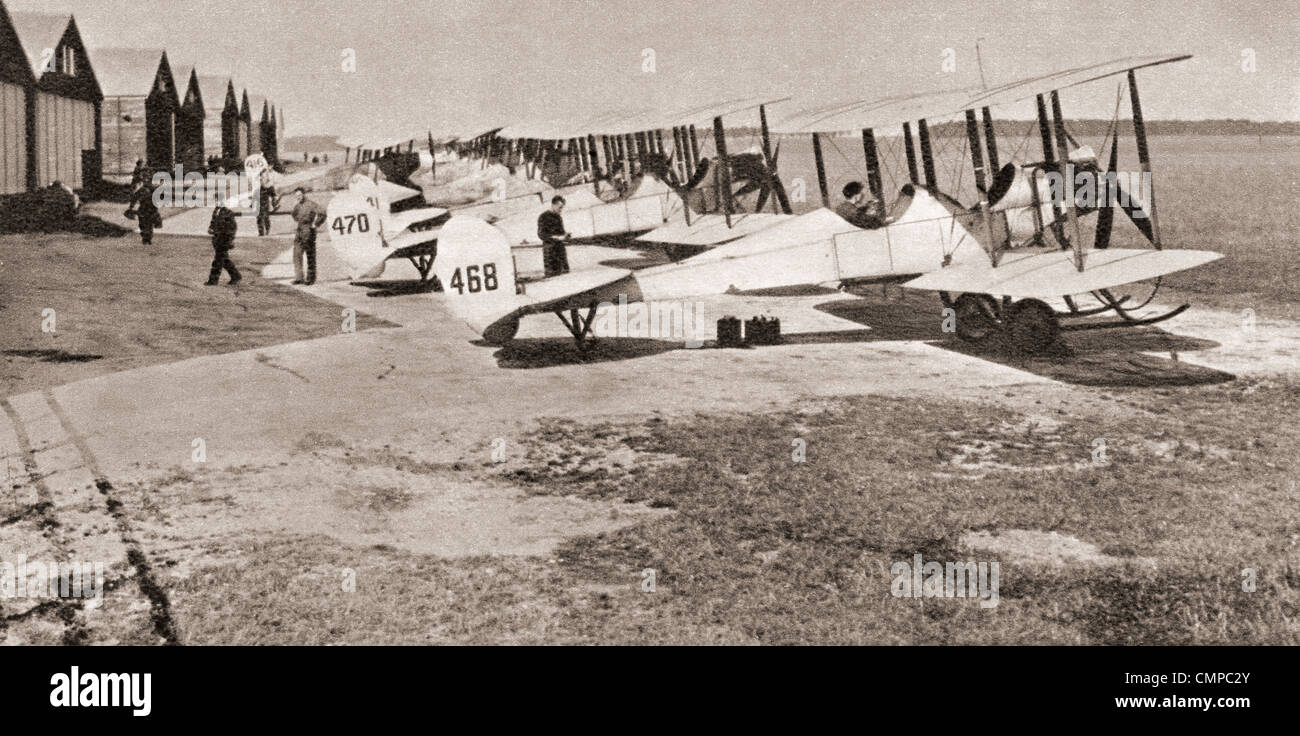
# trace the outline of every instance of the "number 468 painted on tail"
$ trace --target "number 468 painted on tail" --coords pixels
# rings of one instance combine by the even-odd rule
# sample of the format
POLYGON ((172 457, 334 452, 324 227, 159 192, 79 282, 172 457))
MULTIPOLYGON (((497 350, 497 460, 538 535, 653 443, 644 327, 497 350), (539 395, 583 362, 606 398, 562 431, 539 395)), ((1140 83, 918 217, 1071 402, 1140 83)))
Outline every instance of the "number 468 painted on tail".
POLYGON ((481 265, 481 277, 480 272, 480 266, 474 265, 464 267, 464 274, 462 278, 461 268, 456 268, 449 283, 450 287, 456 289, 458 293, 463 295, 467 288, 470 293, 496 290, 499 286, 495 264, 489 263, 481 265))

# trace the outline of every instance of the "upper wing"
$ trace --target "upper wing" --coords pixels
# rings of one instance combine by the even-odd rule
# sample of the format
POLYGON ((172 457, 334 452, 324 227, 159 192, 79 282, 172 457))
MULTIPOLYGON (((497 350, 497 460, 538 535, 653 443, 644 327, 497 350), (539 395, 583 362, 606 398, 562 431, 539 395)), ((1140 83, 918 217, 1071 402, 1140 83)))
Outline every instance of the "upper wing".
POLYGON ((1184 60, 1190 57, 1185 54, 1128 57, 1061 70, 1018 80, 991 88, 975 87, 892 96, 867 100, 849 101, 789 112, 772 124, 772 132, 779 134, 822 133, 869 129, 891 128, 910 121, 933 118, 941 119, 955 115, 964 110, 1009 104, 1055 90, 1060 90, 1136 69, 1184 60))

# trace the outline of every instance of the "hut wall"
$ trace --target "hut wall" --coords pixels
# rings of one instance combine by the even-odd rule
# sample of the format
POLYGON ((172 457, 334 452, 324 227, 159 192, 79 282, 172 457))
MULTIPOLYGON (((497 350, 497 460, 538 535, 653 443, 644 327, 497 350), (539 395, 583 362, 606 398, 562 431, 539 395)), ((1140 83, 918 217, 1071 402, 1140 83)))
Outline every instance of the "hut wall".
POLYGON ((130 177, 137 159, 147 161, 146 134, 145 96, 105 97, 102 107, 103 166, 105 176, 130 177))
POLYGON ((60 96, 43 91, 36 94, 36 159, 37 185, 42 188, 57 180, 75 189, 83 188, 82 151, 95 149, 94 103, 60 96))
POLYGON ((0 154, 0 194, 14 194, 24 192, 27 187, 26 99, 24 87, 6 82, 0 82, 0 154))

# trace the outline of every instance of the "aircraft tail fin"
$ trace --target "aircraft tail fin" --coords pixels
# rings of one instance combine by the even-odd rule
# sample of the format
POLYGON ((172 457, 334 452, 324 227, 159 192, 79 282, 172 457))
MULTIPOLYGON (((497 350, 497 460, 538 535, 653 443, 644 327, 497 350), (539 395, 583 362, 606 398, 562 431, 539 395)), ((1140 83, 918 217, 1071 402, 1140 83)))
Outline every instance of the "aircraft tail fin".
POLYGON ((350 278, 373 277, 381 273, 385 260, 392 254, 383 236, 383 214, 378 202, 364 192, 353 190, 345 190, 334 195, 326 209, 326 225, 332 245, 340 259, 347 267, 350 278))
POLYGON ((459 215, 448 220, 441 228, 433 271, 441 283, 448 310, 465 322, 491 344, 501 344, 513 338, 518 327, 519 315, 517 311, 524 303, 516 291, 515 269, 510 244, 505 234, 498 229, 475 217, 459 215))

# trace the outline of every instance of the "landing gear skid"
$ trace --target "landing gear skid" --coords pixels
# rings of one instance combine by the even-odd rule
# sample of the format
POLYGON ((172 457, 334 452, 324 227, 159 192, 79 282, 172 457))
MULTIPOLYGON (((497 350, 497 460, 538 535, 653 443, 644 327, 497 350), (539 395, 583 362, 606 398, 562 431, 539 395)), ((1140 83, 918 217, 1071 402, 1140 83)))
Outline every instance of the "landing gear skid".
POLYGON ((1061 332, 1152 325, 1180 314, 1190 306, 1185 304, 1162 314, 1144 318, 1136 317, 1133 312, 1151 302, 1156 292, 1138 306, 1129 306, 1129 296, 1117 297, 1107 289, 1091 293, 1101 306, 1085 309, 1080 309, 1072 297, 1063 297, 1069 311, 1058 312, 1039 299, 1023 299, 1015 301, 1006 296, 1000 302, 988 294, 964 293, 953 300, 947 292, 940 292, 940 297, 945 307, 954 309, 956 333, 961 340, 981 345, 999 337, 1005 346, 1016 354, 1040 354, 1057 340, 1061 332), (1065 319, 1093 316, 1113 311, 1118 320, 1062 324, 1065 319))
POLYGON ((586 352, 597 340, 592 330, 593 322, 597 309, 597 305, 593 304, 588 307, 585 318, 580 308, 572 308, 568 310, 569 314, 567 318, 563 310, 556 310, 555 314, 570 332, 574 339, 580 351, 586 352))

